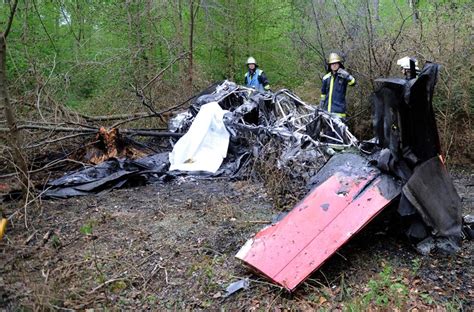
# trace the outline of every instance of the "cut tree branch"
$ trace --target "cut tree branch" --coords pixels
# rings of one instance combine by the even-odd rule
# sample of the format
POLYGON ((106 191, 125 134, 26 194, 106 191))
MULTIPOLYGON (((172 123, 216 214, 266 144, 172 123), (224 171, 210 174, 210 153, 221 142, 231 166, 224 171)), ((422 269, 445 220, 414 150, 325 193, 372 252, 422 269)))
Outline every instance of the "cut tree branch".
MULTIPOLYGON (((75 132, 84 134, 97 133, 100 129, 84 128, 59 127, 53 125, 49 126, 43 125, 19 125, 17 129, 22 129, 39 130, 59 132, 75 132)), ((180 137, 184 134, 162 131, 146 130, 138 129, 140 130, 134 129, 120 129, 120 133, 125 134, 132 135, 145 136, 168 137, 180 137)), ((0 132, 10 132, 9 128, 0 128, 0 132)))
POLYGON ((139 112, 141 113, 127 114, 108 115, 96 116, 79 115, 83 118, 88 121, 108 121, 125 119, 132 118, 141 117, 139 118, 151 116, 155 115, 153 114, 152 114, 144 112, 139 112))

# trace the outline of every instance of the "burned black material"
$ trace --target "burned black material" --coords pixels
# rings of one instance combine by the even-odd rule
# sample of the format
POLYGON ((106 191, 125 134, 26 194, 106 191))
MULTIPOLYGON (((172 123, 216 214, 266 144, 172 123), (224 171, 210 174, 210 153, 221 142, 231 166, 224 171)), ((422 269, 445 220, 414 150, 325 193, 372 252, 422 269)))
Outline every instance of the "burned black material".
POLYGON ((461 200, 455 189, 450 176, 438 156, 436 156, 417 167, 409 181, 403 186, 403 191, 410 202, 414 205, 426 224, 436 230, 436 236, 457 237, 460 239, 462 218, 460 210, 461 200))
POLYGON ((238 93, 238 85, 234 84, 226 84, 222 82, 215 83, 203 91, 195 99, 189 109, 189 110, 193 116, 196 116, 202 106, 208 103, 213 102, 218 102, 223 109, 230 110, 243 104, 243 99, 238 93))
MULTIPOLYGON (((461 223, 460 200, 446 169, 438 156, 441 152, 437 128, 432 103, 433 94, 439 69, 439 65, 432 63, 427 63, 417 78, 407 80, 392 78, 375 80, 381 84, 372 97, 374 130, 378 144, 381 149, 374 157, 379 168, 400 178, 405 185, 400 199, 398 211, 401 215, 410 220, 411 224, 407 230, 407 234, 411 237, 419 240, 425 238, 431 230, 437 236, 435 242, 444 237, 449 243, 440 243, 438 248, 446 247, 445 252, 455 251, 459 248, 448 247, 458 244, 461 233, 461 223)), ((426 239, 419 249, 422 252, 429 252, 436 243, 431 244, 426 239)))
POLYGON ((441 153, 437 128, 432 105, 432 99, 439 69, 439 65, 430 62, 423 69, 418 78, 410 80, 406 80, 393 78, 389 79, 379 79, 375 81, 381 83, 380 88, 372 95, 372 100, 374 112, 373 121, 376 136, 381 147, 390 149, 396 161, 403 159, 410 165, 414 166, 441 153))
POLYGON ((359 155, 352 153, 341 153, 333 156, 310 180, 308 184, 308 189, 312 190, 322 184, 337 172, 341 172, 349 176, 360 176, 362 171, 364 176, 373 175, 374 173, 376 174, 380 171, 375 167, 370 165, 367 159, 359 155))
POLYGON ((42 193, 44 198, 63 198, 88 195, 106 190, 110 190, 124 186, 125 183, 138 184, 143 184, 147 181, 159 180, 165 176, 169 168, 168 153, 160 153, 137 160, 123 159, 111 159, 98 165, 77 171, 50 182, 46 185, 46 189, 42 193))
MULTIPOLYGON (((311 190, 319 186, 336 173, 339 172, 349 176, 366 177, 370 176, 372 181, 375 181, 378 177, 379 179, 377 186, 381 194, 386 198, 395 198, 401 191, 401 186, 400 181, 390 175, 382 173, 382 172, 369 162, 367 158, 353 153, 341 153, 333 156, 310 181, 308 185, 311 190)), ((366 189, 370 187, 373 183, 367 183, 366 187, 362 189, 359 193, 354 196, 354 200, 362 195, 366 189)), ((342 193, 345 193, 344 188, 337 191, 342 193)))

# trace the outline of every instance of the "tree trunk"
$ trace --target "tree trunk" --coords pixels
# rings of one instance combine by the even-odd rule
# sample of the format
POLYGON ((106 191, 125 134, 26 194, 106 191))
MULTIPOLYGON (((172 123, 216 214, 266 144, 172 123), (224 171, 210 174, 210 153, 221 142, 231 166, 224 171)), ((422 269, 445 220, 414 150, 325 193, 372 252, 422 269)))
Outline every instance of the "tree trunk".
POLYGON ((17 127, 15 115, 9 99, 6 71, 6 40, 3 32, 0 36, 0 103, 4 108, 5 116, 8 129, 9 127, 9 132, 7 135, 7 141, 12 151, 14 164, 18 167, 20 181, 22 185, 22 189, 25 195, 28 188, 27 164, 22 152, 21 147, 22 140, 20 131, 17 127))
MULTIPOLYGON (((226 73, 226 78, 236 81, 235 64, 235 50, 236 52, 235 43, 235 37, 238 33, 236 25, 237 23, 236 19, 237 17, 227 13, 228 12, 232 12, 238 8, 234 2, 229 0, 230 1, 226 1, 226 6, 227 12, 225 12, 226 26, 224 29, 224 51, 226 63, 225 66, 226 73)), ((244 55, 245 58, 251 55, 244 55)))
POLYGON ((125 5, 127 14, 127 18, 129 35, 129 42, 128 44, 130 56, 129 63, 129 74, 132 79, 135 86, 141 86, 141 84, 145 78, 142 77, 141 62, 141 41, 140 36, 141 36, 139 28, 140 26, 140 22, 138 18, 139 12, 137 12, 139 8, 136 2, 132 0, 126 0, 125 5))
MULTIPOLYGON (((175 38, 176 42, 176 47, 177 55, 181 55, 185 53, 185 38, 183 22, 183 17, 182 0, 177 0, 175 1, 171 1, 172 8, 175 12, 176 16, 174 19, 174 26, 176 30, 176 34, 175 38)), ((179 77, 180 81, 186 81, 186 70, 184 62, 178 62, 179 77)))
POLYGON ((193 89, 192 91, 193 85, 193 48, 194 24, 195 13, 194 10, 194 0, 190 0, 189 5, 190 20, 189 23, 189 54, 188 75, 188 80, 187 78, 188 86, 188 93, 189 95, 193 93, 193 89))
POLYGON ((409 5, 412 10, 413 14, 413 21, 416 22, 417 22, 419 18, 418 13, 418 1, 416 0, 409 0, 409 5))
POLYGON ((374 19, 378 21, 380 21, 379 10, 379 0, 375 0, 373 1, 374 9, 374 19))
MULTIPOLYGON (((156 14, 153 13, 154 1, 152 0, 148 0, 147 5, 147 20, 148 24, 146 28, 147 28, 147 38, 146 43, 147 47, 147 72, 148 76, 152 76, 156 71, 156 48, 158 40, 156 40, 155 35, 154 27, 156 14)), ((147 77, 147 81, 151 78, 147 77)))

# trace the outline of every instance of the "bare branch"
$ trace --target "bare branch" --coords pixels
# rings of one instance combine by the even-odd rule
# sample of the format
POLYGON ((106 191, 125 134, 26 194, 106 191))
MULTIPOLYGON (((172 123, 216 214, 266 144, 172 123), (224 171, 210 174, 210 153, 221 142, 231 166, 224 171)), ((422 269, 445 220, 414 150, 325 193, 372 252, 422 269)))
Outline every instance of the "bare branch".
POLYGON ((304 44, 315 52, 316 52, 323 62, 324 64, 325 62, 325 58, 324 54, 321 53, 313 44, 309 42, 299 33, 298 34, 298 35, 302 43, 304 44))
POLYGON ((7 38, 8 34, 9 34, 14 17, 14 15, 15 15, 18 3, 18 0, 15 0, 11 9, 9 18, 7 24, 6 28, 2 35, 5 38, 7 38))
POLYGON ((56 54, 58 53, 58 51, 48 31, 47 31, 46 27, 43 22, 43 20, 38 10, 36 5, 36 1, 34 0, 32 0, 33 6, 42 26, 42 27, 50 41, 56 54))
POLYGON ((333 2, 336 13, 339 21, 345 32, 350 40, 352 41, 353 39, 351 35, 347 29, 342 19, 342 17, 339 11, 336 1, 334 0, 333 2))
MULTIPOLYGON (((71 132, 82 133, 83 135, 88 134, 95 133, 99 131, 99 129, 83 128, 60 127, 52 125, 51 126, 35 125, 19 125, 17 129, 24 129, 39 130, 59 132, 71 132)), ((165 132, 150 130, 123 129, 120 129, 120 133, 127 134, 144 136, 148 136, 179 137, 183 134, 169 132, 165 132)), ((0 128, 0 132, 10 132, 9 128, 0 128)))
POLYGON ((36 106, 38 111, 41 118, 41 119, 45 120, 45 118, 44 118, 40 108, 40 104, 41 94, 43 90, 46 86, 50 80, 55 69, 56 65, 56 58, 57 54, 55 54, 54 57, 53 62, 53 66, 49 75, 47 79, 44 84, 40 85, 38 88, 37 95, 37 99, 36 106))
POLYGON ((325 56, 326 54, 324 50, 323 40, 322 38, 322 34, 318 20, 318 16, 317 16, 315 8, 314 3, 315 2, 311 1, 312 6, 312 10, 316 25, 318 33, 318 42, 321 48, 320 55, 323 55, 324 63, 326 64, 325 56))
POLYGON ((108 121, 125 119, 139 117, 143 117, 154 116, 154 114, 147 113, 145 112, 139 112, 141 113, 127 114, 108 115, 98 116, 79 115, 83 118, 88 121, 108 121))
POLYGON ((70 22, 70 20, 66 13, 64 11, 64 6, 61 0, 58 0, 59 5, 61 13, 62 13, 63 17, 68 25, 70 30, 72 34, 78 43, 79 41, 80 43, 80 38, 78 37, 74 31, 72 26, 70 22))
POLYGON ((143 86, 139 91, 141 91, 141 93, 152 83, 157 79, 165 72, 175 63, 179 60, 183 59, 189 52, 185 52, 180 55, 172 61, 164 68, 154 77, 143 86))
POLYGON ((130 118, 129 119, 118 122, 112 125, 111 128, 118 127, 118 126, 126 123, 144 118, 153 117, 157 117, 157 116, 161 118, 163 115, 169 112, 176 110, 180 108, 190 101, 196 97, 196 95, 194 95, 179 104, 169 108, 160 112, 155 112, 152 114, 139 115, 135 116, 130 116, 130 118))
MULTIPOLYGON (((45 130, 59 132, 90 132, 90 133, 99 131, 97 130, 99 129, 81 128, 77 128, 61 127, 54 125, 38 125, 24 124, 26 125, 21 125, 17 126, 17 129, 24 129, 41 130, 45 130)), ((9 128, 0 128, 0 132, 10 132, 9 128)))
POLYGON ((70 139, 76 137, 85 136, 94 135, 94 133, 78 133, 74 134, 66 136, 51 140, 43 141, 36 144, 26 146, 25 149, 29 149, 38 147, 49 144, 54 143, 65 140, 70 139))
MULTIPOLYGON (((65 159, 58 159, 48 163, 44 166, 40 168, 33 170, 28 171, 28 174, 34 174, 53 167, 57 165, 62 163, 69 162, 79 164, 83 166, 84 167, 89 167, 92 165, 75 160, 67 158, 65 159)), ((4 174, 5 175, 0 175, 0 179, 11 177, 12 177, 18 174, 15 171, 14 173, 4 174)))

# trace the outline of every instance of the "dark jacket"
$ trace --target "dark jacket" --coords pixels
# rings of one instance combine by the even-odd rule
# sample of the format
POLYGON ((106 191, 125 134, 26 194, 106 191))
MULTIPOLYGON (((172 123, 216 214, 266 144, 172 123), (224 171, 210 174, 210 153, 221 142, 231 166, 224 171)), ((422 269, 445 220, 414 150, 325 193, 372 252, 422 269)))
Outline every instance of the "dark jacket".
POLYGON ((341 117, 345 117, 346 109, 346 102, 345 98, 347 86, 349 85, 351 86, 355 84, 355 78, 350 75, 343 79, 339 73, 334 75, 330 72, 323 77, 321 92, 322 107, 321 108, 331 113, 338 113, 341 117))

